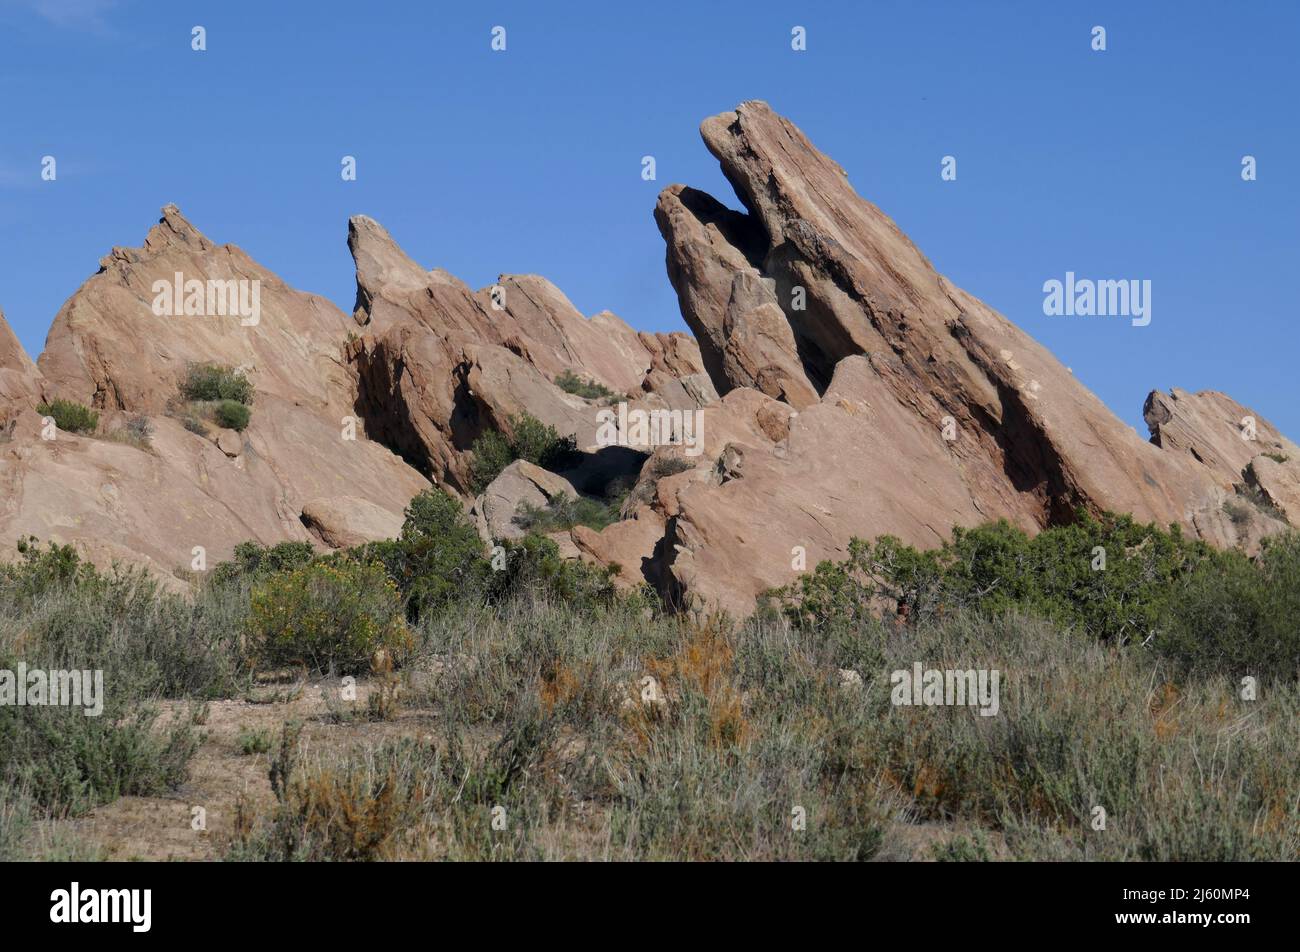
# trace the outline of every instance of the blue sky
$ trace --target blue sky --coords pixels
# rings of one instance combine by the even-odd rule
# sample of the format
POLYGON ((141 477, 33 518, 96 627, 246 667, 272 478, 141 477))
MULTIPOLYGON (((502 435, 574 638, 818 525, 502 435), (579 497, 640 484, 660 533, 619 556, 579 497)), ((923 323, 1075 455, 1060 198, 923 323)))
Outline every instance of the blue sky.
POLYGON ((1300 3, 1285 0, 1244 4, 1171 2, 658 2, 651 4, 500 2, 152 2, 144 0, 0 0, 0 307, 34 357, 56 312, 112 245, 138 245, 163 204, 174 201, 213 240, 236 243, 295 286, 326 295, 350 312, 355 290, 345 220, 360 212, 382 221, 414 259, 483 287, 503 271, 545 274, 587 314, 608 308, 643 330, 683 329, 651 211, 659 188, 680 180, 738 204, 698 137, 698 121, 750 98, 766 99, 844 167, 858 191, 893 217, 942 272, 1035 335, 1142 435, 1141 402, 1150 388, 1223 389, 1300 439, 1296 276, 1300 262, 1300 3), (1152 323, 1043 315, 1043 282, 1070 270, 1082 277, 1152 280, 1152 323), (357 156, 358 181, 340 180, 340 157, 357 156), (941 156, 957 157, 958 181, 940 181, 941 156), (791 26, 807 27, 808 51, 790 50, 791 26), (507 27, 507 52, 489 50, 492 26, 507 27), (640 158, 655 155, 659 180, 642 181, 640 158), (43 155, 58 159, 57 182, 40 180, 43 155), (207 52, 190 50, 193 25, 207 28, 207 52), (1107 51, 1089 49, 1093 25, 1107 28, 1107 51), (1259 180, 1242 182, 1240 161, 1255 155, 1259 180))

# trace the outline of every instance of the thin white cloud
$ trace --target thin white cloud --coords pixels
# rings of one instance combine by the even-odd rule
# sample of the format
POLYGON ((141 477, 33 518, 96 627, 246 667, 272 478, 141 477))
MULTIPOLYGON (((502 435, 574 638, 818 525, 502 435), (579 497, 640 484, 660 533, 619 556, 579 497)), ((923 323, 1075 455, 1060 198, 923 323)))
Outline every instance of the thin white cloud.
POLYGON ((0 6, 27 9, 59 28, 100 32, 108 30, 107 16, 120 5, 120 0, 0 0, 0 6))

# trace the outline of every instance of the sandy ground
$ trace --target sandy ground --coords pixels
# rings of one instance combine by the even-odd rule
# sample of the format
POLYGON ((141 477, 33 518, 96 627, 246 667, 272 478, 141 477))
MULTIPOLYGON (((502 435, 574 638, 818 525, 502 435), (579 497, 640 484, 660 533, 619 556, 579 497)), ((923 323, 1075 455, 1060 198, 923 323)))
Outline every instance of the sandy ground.
MULTIPOLYGON (((269 780, 269 765, 278 752, 284 724, 293 720, 302 723, 301 743, 304 754, 322 750, 346 750, 376 745, 389 736, 432 736, 438 723, 434 711, 402 705, 391 719, 379 721, 367 719, 368 701, 378 682, 358 680, 355 701, 338 701, 338 680, 261 684, 246 699, 210 701, 195 728, 202 743, 190 762, 190 779, 174 794, 161 797, 126 796, 78 818, 44 824, 37 834, 42 840, 72 842, 108 861, 218 861, 225 855, 235 828, 236 806, 242 797, 259 810, 269 809, 275 803, 269 780), (240 739, 251 732, 260 732, 271 744, 266 752, 244 753, 240 739), (196 830, 195 807, 204 810, 202 828, 196 830), (326 698, 327 691, 333 696, 333 711, 326 698), (359 716, 335 717, 339 711, 359 716)), ((900 860, 929 859, 932 848, 968 831, 943 824, 910 823, 900 818, 891 828, 879 859, 900 860)), ((179 718, 192 719, 201 708, 186 702, 163 702, 158 724, 161 728, 179 718)), ((995 859, 1005 852, 1001 843, 990 844, 995 859)))
MULTIPOLYGON (((269 780, 269 766, 278 749, 284 723, 293 719, 303 723, 301 739, 305 750, 327 747, 342 749, 374 744, 389 736, 428 734, 435 720, 432 712, 402 709, 389 721, 367 721, 364 716, 336 723, 325 700, 325 691, 337 691, 338 681, 260 686, 248 700, 209 701, 206 716, 195 728, 203 742, 190 763, 190 778, 175 794, 164 797, 126 796, 74 820, 59 821, 43 832, 99 847, 105 860, 213 860, 222 858, 233 832, 236 806, 241 794, 258 807, 268 807, 274 802, 269 780), (245 754, 240 747, 240 737, 251 730, 268 734, 272 748, 264 753, 245 754), (205 810, 204 829, 194 829, 196 806, 205 810)), ((170 701, 161 705, 160 726, 172 719, 192 717, 195 705, 170 701)), ((356 701, 342 703, 344 710, 366 713, 371 684, 358 682, 356 701)))

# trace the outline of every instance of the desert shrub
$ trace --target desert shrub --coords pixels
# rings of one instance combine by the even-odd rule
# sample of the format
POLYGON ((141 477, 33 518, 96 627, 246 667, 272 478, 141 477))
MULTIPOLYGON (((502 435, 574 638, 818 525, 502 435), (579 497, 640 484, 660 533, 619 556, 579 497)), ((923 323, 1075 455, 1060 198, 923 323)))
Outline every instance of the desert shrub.
POLYGON ((621 602, 577 607, 559 600, 519 600, 439 614, 423 623, 427 646, 444 664, 421 704, 437 705, 439 730, 429 742, 405 739, 375 748, 283 754, 272 768, 277 799, 269 812, 240 823, 234 857, 267 859, 866 859, 870 858, 1180 860, 1295 859, 1300 852, 1300 819, 1293 810, 1300 689, 1292 683, 1246 704, 1224 683, 1169 684, 1147 655, 1086 638, 1043 619, 960 610, 902 626, 878 619, 833 641, 778 620, 753 619, 736 633, 725 624, 642 617, 621 602), (892 704, 890 673, 921 659, 946 667, 998 669, 1001 675, 998 715, 985 718, 970 708, 917 708, 892 704), (661 701, 646 703, 639 691, 644 675, 654 675, 661 701), (860 664, 861 682, 847 689, 836 667, 860 664), (1096 805, 1108 811, 1104 835, 1091 828, 1096 805), (507 830, 490 828, 495 807, 506 810, 507 830), (807 827, 792 827, 796 806, 807 827))
POLYGON ((1244 532, 1252 523, 1254 516, 1254 512, 1251 506, 1245 501, 1239 498, 1233 498, 1223 501, 1222 510, 1228 517, 1238 532, 1244 532))
POLYGON ((654 461, 651 465, 651 474, 657 479, 664 478, 694 469, 695 463, 685 456, 674 456, 660 455, 655 457, 654 461))
POLYGON ((1050 528, 1032 537, 1002 520, 973 529, 955 528, 952 540, 939 549, 921 552, 886 535, 874 543, 852 540, 848 558, 839 563, 822 563, 792 586, 775 594, 790 618, 798 624, 818 628, 857 623, 884 605, 893 606, 903 616, 914 621, 968 607, 990 616, 1013 609, 1045 616, 1099 638, 1144 642, 1155 633, 1178 580, 1214 556, 1211 548, 1202 542, 1185 539, 1176 525, 1167 530, 1133 521, 1131 517, 1107 515, 1099 519, 1082 512, 1074 524, 1050 528))
POLYGON ((554 427, 543 423, 526 413, 510 418, 507 435, 494 431, 486 431, 477 438, 472 447, 474 455, 471 465, 471 488, 476 493, 482 492, 503 469, 516 459, 522 459, 547 469, 558 470, 570 464, 577 452, 574 437, 561 437, 554 427))
POLYGON ((122 429, 123 436, 127 442, 140 448, 148 448, 151 444, 154 433, 154 427, 150 419, 143 415, 135 415, 130 417, 122 429))
POLYGON ((87 407, 74 401, 62 399, 39 403, 36 411, 43 416, 52 418, 59 430, 74 433, 94 433, 99 423, 99 414, 87 407))
POLYGON ((308 760, 299 748, 299 725, 286 725, 279 752, 270 768, 276 803, 267 817, 253 812, 247 803, 241 802, 229 858, 237 860, 289 861, 366 861, 393 858, 396 847, 406 845, 403 836, 418 825, 432 794, 431 785, 439 774, 438 756, 432 745, 405 738, 348 756, 318 755, 308 760))
POLYGON ((260 728, 246 728, 240 731, 235 744, 242 755, 249 756, 269 752, 272 745, 272 737, 270 731, 260 728))
POLYGON ((33 825, 33 805, 26 791, 14 787, 0 786, 0 862, 9 863, 26 858, 25 842, 33 825))
POLYGON ((527 531, 543 534, 560 530, 566 531, 581 525, 600 530, 619 520, 623 498, 616 497, 602 502, 585 496, 574 497, 561 493, 550 498, 544 506, 539 507, 524 503, 514 518, 514 522, 527 531))
POLYGON ((510 445, 513 456, 548 469, 561 468, 569 463, 575 449, 575 440, 572 436, 561 437, 553 426, 542 423, 534 417, 526 413, 510 419, 510 445))
POLYGON ((416 769, 425 780, 422 803, 385 842, 384 855, 468 859, 610 858, 621 859, 866 859, 880 852, 890 815, 873 777, 853 775, 827 756, 830 720, 846 731, 845 719, 864 717, 849 698, 837 702, 837 689, 782 632, 763 637, 761 647, 750 644, 748 635, 730 640, 720 627, 701 629, 667 617, 647 617, 621 601, 579 607, 554 599, 508 601, 499 609, 440 615, 427 629, 430 651, 456 657, 431 691, 443 730, 416 769), (640 679, 649 671, 658 676, 666 701, 648 707, 637 701, 640 679), (491 809, 501 806, 510 818, 508 831, 491 832, 491 809), (807 830, 791 831, 791 806, 807 807, 807 830), (759 684, 769 665, 785 673, 781 684, 759 684))
POLYGON ((988 838, 982 831, 978 830, 971 836, 958 835, 949 840, 934 845, 931 850, 931 855, 934 860, 941 862, 988 862, 992 859, 988 838))
POLYGON ((249 406, 253 405, 255 392, 253 386, 244 373, 226 366, 210 363, 190 364, 181 385, 181 393, 187 400, 200 401, 233 401, 249 406))
MULTIPOLYGON (((109 697, 102 714, 88 717, 82 707, 39 707, 0 706, 0 787, 24 791, 40 814, 55 816, 77 815, 124 795, 156 795, 175 790, 188 775, 188 763, 197 748, 197 740, 187 724, 177 724, 162 732, 152 729, 158 713, 150 707, 135 707, 129 710, 109 697)), ((12 669, 13 662, 0 666, 12 669)))
POLYGON ((151 447, 154 428, 148 417, 141 415, 137 415, 130 418, 122 425, 107 433, 107 438, 111 440, 129 445, 144 451, 149 451, 151 447))
POLYGON ((198 416, 191 413, 184 416, 183 421, 183 425, 186 430, 190 432, 206 438, 208 435, 208 429, 206 424, 198 416))
POLYGON ((471 462, 471 490, 477 494, 484 491, 487 487, 515 458, 509 440, 499 431, 492 430, 483 432, 472 444, 473 458, 471 462))
POLYGON ((1185 671, 1230 673, 1239 678, 1248 674, 1264 680, 1294 681, 1300 674, 1300 534, 1293 533, 1265 539, 1260 556, 1252 562, 1235 553, 1218 553, 1178 582, 1166 604, 1155 646, 1185 671))
POLYGON ((1281 687, 1266 707, 1240 699, 1232 682, 1196 679, 1180 685, 1166 680, 1149 655, 1082 638, 1045 620, 1013 614, 991 617, 965 611, 910 626, 877 625, 862 634, 880 645, 883 663, 857 693, 865 715, 852 731, 836 735, 837 757, 863 771, 879 770, 921 820, 965 819, 999 832, 1016 858, 1184 860, 1292 859, 1300 848, 1300 820, 1285 804, 1294 796, 1293 755, 1284 752, 1299 730, 1289 719, 1300 694, 1294 682, 1281 687), (997 670, 1000 674, 998 713, 987 718, 971 708, 894 705, 890 672, 907 672, 917 660, 934 667, 997 670), (1093 808, 1104 807, 1108 824, 1104 837, 1091 830, 1093 808))
POLYGON ((436 486, 415 496, 407 508, 399 539, 367 544, 351 550, 347 557, 362 562, 380 564, 401 593, 409 619, 414 620, 459 599, 472 600, 478 593, 489 565, 483 560, 484 546, 458 499, 436 486))
POLYGON ((491 603, 502 604, 514 598, 555 600, 576 606, 606 606, 616 597, 612 578, 616 573, 615 567, 600 568, 588 565, 579 560, 561 558, 557 543, 544 536, 531 533, 520 540, 507 540, 502 543, 502 560, 486 576, 486 596, 491 603))
POLYGON ((303 665, 313 670, 354 674, 366 670, 375 651, 382 648, 401 656, 411 647, 411 636, 405 624, 399 592, 380 566, 341 559, 330 562, 312 562, 289 572, 274 574, 253 587, 248 625, 250 638, 262 662, 273 664, 303 665))
POLYGON ((147 442, 151 439, 154 431, 153 424, 147 416, 141 415, 135 415, 130 418, 127 423, 125 428, 132 436, 142 441, 147 442))
POLYGON ((243 582, 251 583, 275 573, 290 571, 311 562, 317 554, 309 542, 284 542, 271 546, 265 546, 257 542, 249 541, 235 545, 232 560, 215 565, 210 574, 211 583, 217 585, 232 585, 243 582))
POLYGON ((564 370, 553 381, 564 391, 590 400, 608 400, 621 396, 598 382, 586 379, 569 370, 564 370))
POLYGON ((16 561, 0 563, 0 579, 3 583, 1 590, 11 597, 20 595, 30 599, 57 588, 73 584, 82 579, 89 580, 95 574, 92 567, 82 562, 74 546, 50 542, 43 548, 35 537, 31 536, 17 541, 16 548, 20 558, 16 561))
POLYGON ((193 598, 160 590, 157 581, 140 569, 117 569, 104 573, 81 561, 72 547, 50 544, 44 548, 28 540, 20 546, 20 559, 0 568, 0 653, 8 650, 32 666, 73 669, 100 668, 116 696, 144 699, 159 697, 192 698, 227 696, 237 692, 243 666, 239 638, 248 604, 246 593, 204 587, 193 598))
POLYGON ((214 409, 214 416, 219 425, 225 428, 240 431, 244 430, 248 425, 251 417, 251 412, 248 406, 238 401, 227 399, 220 402, 214 409))

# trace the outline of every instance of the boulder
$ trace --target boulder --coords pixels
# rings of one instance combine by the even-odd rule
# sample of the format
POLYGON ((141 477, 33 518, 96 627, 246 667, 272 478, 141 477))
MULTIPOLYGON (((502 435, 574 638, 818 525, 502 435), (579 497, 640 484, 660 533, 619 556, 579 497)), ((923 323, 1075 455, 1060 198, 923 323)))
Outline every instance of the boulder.
POLYGON ((525 460, 516 460, 509 465, 495 478, 475 501, 471 514, 485 543, 492 545, 506 539, 520 539, 527 533, 514 520, 524 505, 543 509, 551 499, 561 495, 577 498, 579 493, 569 481, 525 460))
POLYGON ((1203 391, 1193 394, 1175 387, 1167 394, 1155 389, 1146 399, 1142 413, 1149 429, 1151 443, 1169 452, 1195 461, 1224 488, 1231 488, 1241 483, 1247 466, 1260 454, 1271 453, 1300 460, 1300 447, 1288 439, 1260 415, 1225 394, 1213 391, 1203 391))
POLYGON ((312 499, 302 507, 301 518, 303 523, 322 543, 332 548, 347 548, 373 541, 395 539, 400 535, 404 517, 355 495, 312 499))
POLYGON ((1300 526, 1300 454, 1293 457, 1261 454, 1253 459, 1246 470, 1247 482, 1257 488, 1266 504, 1270 506, 1292 526, 1300 526))

